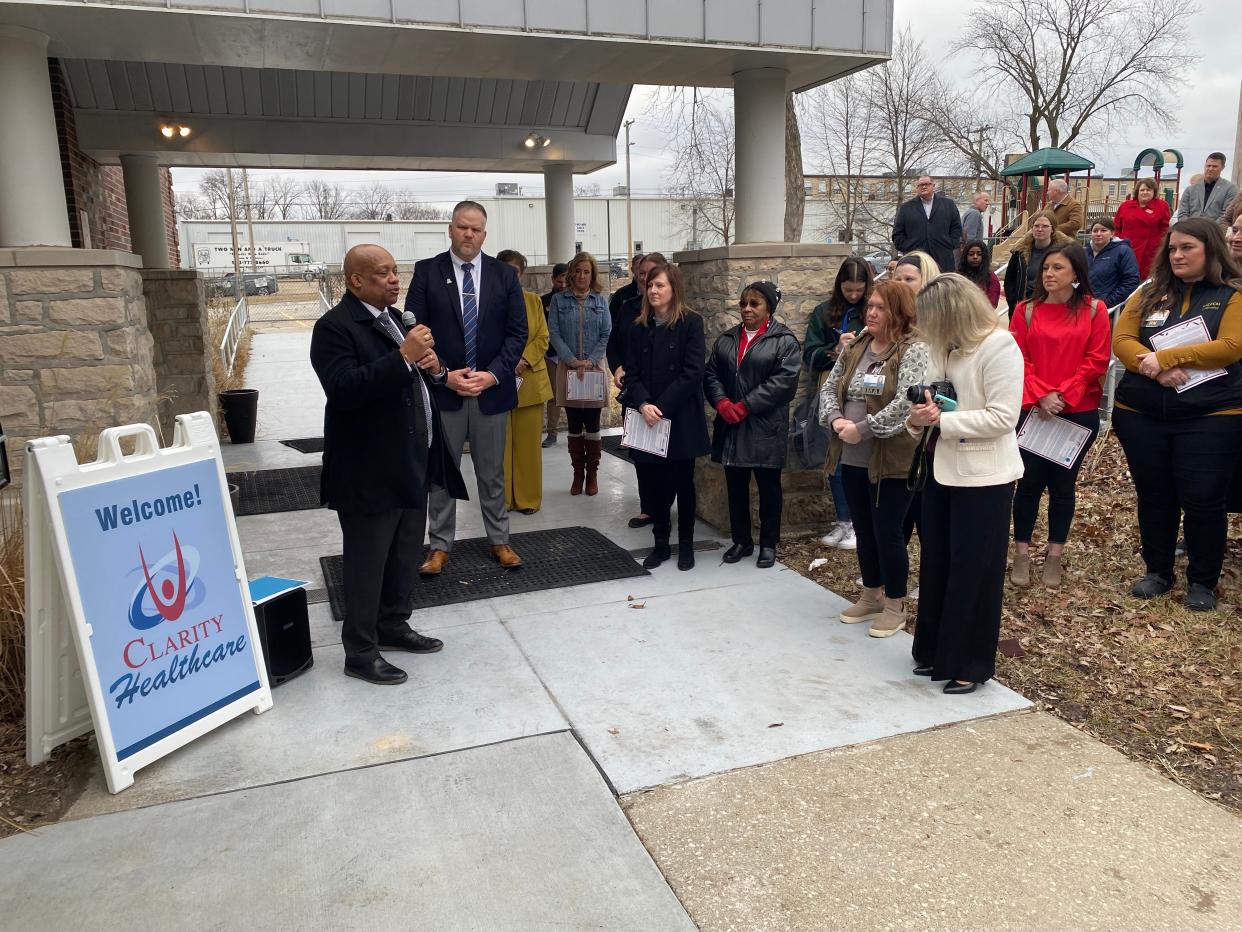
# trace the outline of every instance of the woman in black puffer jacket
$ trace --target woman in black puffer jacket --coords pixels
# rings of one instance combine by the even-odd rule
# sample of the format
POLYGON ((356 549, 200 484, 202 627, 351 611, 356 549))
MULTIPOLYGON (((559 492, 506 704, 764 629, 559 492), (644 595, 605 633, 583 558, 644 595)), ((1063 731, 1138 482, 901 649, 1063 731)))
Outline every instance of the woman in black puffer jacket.
POLYGON ((739 299, 742 323, 721 334, 708 358, 704 381, 705 396, 716 411, 711 458, 725 468, 733 544, 723 557, 725 563, 735 563, 753 552, 749 498, 750 475, 754 474, 759 493, 760 513, 760 539, 757 566, 763 568, 774 566, 782 511, 781 471, 786 461, 789 408, 796 392, 801 362, 799 342, 790 330, 772 316, 780 300, 780 293, 772 282, 758 281, 746 286, 739 299))

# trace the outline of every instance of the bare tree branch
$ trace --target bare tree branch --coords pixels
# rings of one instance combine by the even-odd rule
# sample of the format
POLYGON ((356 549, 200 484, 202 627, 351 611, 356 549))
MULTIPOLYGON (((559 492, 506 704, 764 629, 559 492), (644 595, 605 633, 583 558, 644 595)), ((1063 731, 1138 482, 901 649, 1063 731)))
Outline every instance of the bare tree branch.
POLYGON ((980 64, 975 71, 982 89, 1020 109, 1025 128, 1022 143, 1032 151, 1046 145, 1063 148, 1103 143, 1121 125, 1167 128, 1175 122, 1169 96, 1184 72, 1198 59, 1187 51, 1186 23, 1200 11, 1194 5, 1136 6, 1125 0, 1096 0, 1090 4, 1071 0, 996 0, 971 10, 963 37, 954 45, 957 50, 978 53, 980 64))
POLYGON ((308 219, 344 219, 346 210, 346 199, 341 186, 315 178, 306 184, 304 193, 307 203, 308 219))

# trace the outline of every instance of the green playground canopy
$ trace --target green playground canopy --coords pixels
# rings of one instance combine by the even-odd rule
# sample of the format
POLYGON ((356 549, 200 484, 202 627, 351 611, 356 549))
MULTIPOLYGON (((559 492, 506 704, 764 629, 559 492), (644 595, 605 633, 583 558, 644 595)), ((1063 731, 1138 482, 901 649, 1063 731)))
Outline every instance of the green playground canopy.
POLYGON ((1030 153, 1000 171, 1000 175, 1008 177, 1038 175, 1046 173, 1051 175, 1081 171, 1089 171, 1095 168, 1094 163, 1089 160, 1070 151, 1051 147, 1045 147, 1030 153))

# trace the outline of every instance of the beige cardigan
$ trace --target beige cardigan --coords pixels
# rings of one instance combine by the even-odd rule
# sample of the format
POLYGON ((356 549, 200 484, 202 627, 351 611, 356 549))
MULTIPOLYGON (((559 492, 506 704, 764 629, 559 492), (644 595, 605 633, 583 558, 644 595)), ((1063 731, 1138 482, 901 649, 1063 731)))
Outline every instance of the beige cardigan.
MULTIPOLYGON (((1024 470, 1014 431, 1019 420, 1025 364, 1020 350, 1009 331, 996 329, 974 351, 953 351, 946 358, 933 348, 925 382, 948 379, 955 387, 958 403, 957 410, 942 413, 939 422, 941 434, 934 453, 934 474, 937 482, 946 486, 985 486, 1009 483, 1021 477, 1024 470)), ((909 427, 910 432, 917 436, 922 429, 909 427)))

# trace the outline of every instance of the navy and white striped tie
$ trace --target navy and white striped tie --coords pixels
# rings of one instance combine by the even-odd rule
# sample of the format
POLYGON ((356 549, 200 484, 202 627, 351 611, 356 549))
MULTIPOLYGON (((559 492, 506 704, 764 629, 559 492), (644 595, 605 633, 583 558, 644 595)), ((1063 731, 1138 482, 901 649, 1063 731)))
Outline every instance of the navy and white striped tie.
POLYGON ((462 264, 463 279, 462 296, 463 320, 465 344, 466 365, 472 370, 476 367, 476 352, 478 311, 477 298, 472 272, 473 264, 468 262, 462 264))

